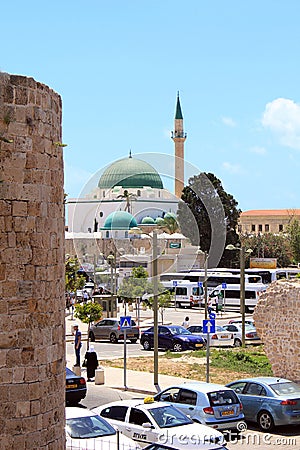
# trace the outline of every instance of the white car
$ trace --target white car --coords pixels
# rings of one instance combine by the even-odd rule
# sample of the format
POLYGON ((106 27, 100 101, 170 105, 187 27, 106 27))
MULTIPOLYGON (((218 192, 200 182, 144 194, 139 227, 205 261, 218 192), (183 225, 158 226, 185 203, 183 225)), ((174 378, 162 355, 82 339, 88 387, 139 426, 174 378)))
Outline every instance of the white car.
POLYGON ((171 444, 177 449, 195 448, 208 450, 225 449, 225 440, 224 435, 220 432, 204 425, 198 423, 194 423, 190 418, 173 406, 160 402, 155 402, 153 398, 149 398, 143 399, 117 401, 92 409, 108 421, 116 428, 123 433, 137 442, 143 447, 150 444, 155 443, 167 446, 171 444))
MULTIPOLYGON (((223 325, 223 328, 229 332, 233 334, 234 344, 235 347, 238 347, 242 345, 242 324, 240 323, 228 323, 230 324, 223 325)), ((258 335, 257 334, 256 329, 253 325, 247 324, 245 324, 245 344, 260 344, 262 343, 258 335)))
MULTIPOLYGON (((212 346, 233 346, 234 341, 232 333, 231 333, 226 330, 221 326, 216 326, 215 329, 215 333, 209 333, 209 345, 212 346)), ((192 334, 198 335, 202 337, 207 343, 207 333, 203 333, 203 326, 201 325, 192 325, 187 328, 192 334)))
POLYGON ((65 409, 66 413, 66 450, 101 450, 105 449, 114 450, 137 450, 141 448, 138 444, 131 439, 119 433, 119 437, 116 430, 104 419, 94 412, 87 409, 76 407, 68 407, 65 409))

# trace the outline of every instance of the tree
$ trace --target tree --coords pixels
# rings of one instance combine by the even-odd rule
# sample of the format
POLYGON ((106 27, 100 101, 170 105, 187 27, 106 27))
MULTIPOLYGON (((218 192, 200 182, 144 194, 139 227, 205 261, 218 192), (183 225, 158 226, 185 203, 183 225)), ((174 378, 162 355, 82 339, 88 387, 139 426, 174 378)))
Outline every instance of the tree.
POLYGON ((180 231, 180 228, 175 214, 171 213, 167 213, 163 218, 163 219, 159 224, 159 228, 160 228, 164 229, 167 233, 172 234, 173 234, 180 231))
POLYGON ((285 235, 281 234, 266 233, 262 235, 242 235, 240 238, 243 246, 247 249, 251 248, 252 250, 251 257, 271 258, 277 258, 277 267, 286 267, 291 263, 292 255, 289 239, 285 235))
POLYGON ((288 239, 290 243, 292 253, 293 257, 293 262, 297 264, 300 262, 300 225, 298 219, 294 216, 287 227, 288 239))
POLYGON ((83 287, 86 281, 85 277, 81 275, 78 275, 78 271, 80 268, 80 264, 77 257, 68 256, 65 262, 65 288, 66 292, 75 292, 83 287))
MULTIPOLYGON (((161 321, 163 325, 164 322, 164 315, 165 309, 171 306, 171 292, 170 294, 169 290, 158 295, 158 307, 161 317, 161 321)), ((151 308, 153 309, 154 300, 154 296, 150 296, 148 299, 148 303, 151 308)), ((165 289, 162 285, 160 286, 159 287, 159 292, 161 292, 165 289)))
MULTIPOLYGON (((100 320, 102 316, 103 310, 102 306, 97 303, 92 302, 88 302, 88 303, 77 304, 75 307, 75 317, 82 321, 84 323, 88 324, 88 335, 89 338, 90 325, 93 322, 100 320)), ((88 341, 87 347, 89 348, 89 339, 88 337, 88 341)))
POLYGON ((200 173, 199 175, 189 178, 188 185, 184 187, 181 199, 178 209, 178 220, 182 233, 190 239, 192 244, 200 247, 202 251, 209 253, 209 267, 213 267, 214 264, 220 262, 213 259, 212 256, 212 237, 217 240, 218 244, 223 247, 216 250, 215 254, 223 255, 219 265, 227 266, 235 256, 229 251, 223 252, 225 245, 231 244, 236 245, 239 240, 236 230, 239 217, 241 211, 237 207, 238 204, 232 195, 227 193, 223 188, 221 181, 212 173, 200 173))
POLYGON ((124 278, 118 290, 118 295, 124 298, 127 302, 131 302, 137 298, 141 298, 150 288, 150 284, 148 280, 148 272, 141 266, 135 268, 133 268, 130 277, 124 278))

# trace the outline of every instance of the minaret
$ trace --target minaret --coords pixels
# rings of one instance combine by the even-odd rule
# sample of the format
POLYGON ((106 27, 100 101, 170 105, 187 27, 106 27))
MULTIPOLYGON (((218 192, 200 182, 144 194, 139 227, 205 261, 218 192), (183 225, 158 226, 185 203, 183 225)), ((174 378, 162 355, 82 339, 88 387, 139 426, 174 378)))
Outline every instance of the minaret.
POLYGON ((184 144, 187 135, 184 131, 183 126, 183 117, 181 109, 180 100, 178 91, 177 98, 176 111, 175 115, 174 126, 174 130, 171 134, 171 137, 175 144, 175 195, 179 198, 181 198, 183 187, 184 189, 184 144))

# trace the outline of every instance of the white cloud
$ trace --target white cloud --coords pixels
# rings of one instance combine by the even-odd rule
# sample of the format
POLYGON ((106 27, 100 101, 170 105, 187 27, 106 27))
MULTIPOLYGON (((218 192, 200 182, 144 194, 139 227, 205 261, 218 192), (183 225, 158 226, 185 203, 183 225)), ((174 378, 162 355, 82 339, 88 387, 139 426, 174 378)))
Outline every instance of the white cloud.
POLYGON ((262 118, 262 124, 265 128, 269 128, 273 132, 279 137, 281 144, 294 149, 300 149, 300 105, 289 99, 282 98, 278 98, 267 104, 262 118))
POLYGON ((258 146, 254 146, 249 149, 251 151, 249 152, 255 153, 259 155, 265 155, 267 152, 266 148, 258 146))
POLYGON ((237 124, 236 123, 232 118, 228 117, 222 117, 221 119, 224 125, 231 127, 236 127, 237 124))
POLYGON ((236 164, 232 164, 228 162, 223 162, 222 165, 223 169, 229 172, 229 173, 236 174, 242 174, 243 172, 243 170, 240 165, 236 164))

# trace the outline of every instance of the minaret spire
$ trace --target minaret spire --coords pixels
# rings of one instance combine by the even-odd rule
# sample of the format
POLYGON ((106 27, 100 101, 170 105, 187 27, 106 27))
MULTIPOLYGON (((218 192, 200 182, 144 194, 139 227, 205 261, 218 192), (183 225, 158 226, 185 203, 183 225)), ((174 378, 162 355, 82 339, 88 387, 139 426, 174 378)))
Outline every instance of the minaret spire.
POLYGON ((174 125, 174 131, 172 131, 171 136, 174 142, 175 146, 175 195, 179 198, 181 198, 183 187, 184 189, 184 144, 187 135, 184 131, 183 124, 183 117, 181 108, 179 94, 179 90, 177 93, 177 99, 175 116, 174 125))

